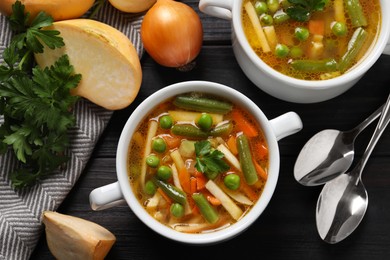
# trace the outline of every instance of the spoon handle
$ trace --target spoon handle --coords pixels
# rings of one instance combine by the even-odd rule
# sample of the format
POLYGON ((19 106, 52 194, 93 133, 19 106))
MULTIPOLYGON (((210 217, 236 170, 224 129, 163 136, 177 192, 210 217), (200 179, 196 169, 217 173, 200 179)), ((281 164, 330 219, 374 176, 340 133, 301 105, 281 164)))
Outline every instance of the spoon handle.
POLYGON ((355 137, 361 132, 369 125, 380 116, 384 107, 384 105, 382 105, 368 117, 358 125, 351 130, 351 133, 352 131, 354 137, 355 137))
POLYGON ((356 167, 359 167, 359 179, 360 179, 362 172, 362 171, 366 164, 368 160, 368 159, 372 152, 379 139, 386 128, 390 120, 390 94, 386 102, 383 107, 382 113, 371 139, 362 157, 358 166, 356 167))

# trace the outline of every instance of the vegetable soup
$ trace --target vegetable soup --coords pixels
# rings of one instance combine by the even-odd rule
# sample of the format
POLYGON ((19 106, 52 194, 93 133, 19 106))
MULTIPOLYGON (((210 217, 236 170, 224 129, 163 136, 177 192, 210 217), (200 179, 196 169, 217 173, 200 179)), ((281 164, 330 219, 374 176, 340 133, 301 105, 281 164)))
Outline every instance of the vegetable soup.
POLYGON ((343 74, 361 59, 376 39, 381 19, 380 5, 379 0, 243 0, 242 20, 244 31, 250 45, 260 58, 271 67, 284 74, 295 78, 309 80, 323 80, 333 78, 343 74))
POLYGON ((268 150, 262 130, 252 116, 240 107, 227 101, 212 96, 194 92, 177 96, 158 105, 141 123, 132 137, 129 149, 128 160, 128 169, 129 179, 133 190, 141 203, 150 215, 160 222, 178 231, 188 233, 198 233, 214 231, 232 225, 243 217, 260 197, 267 179, 268 165, 268 150))

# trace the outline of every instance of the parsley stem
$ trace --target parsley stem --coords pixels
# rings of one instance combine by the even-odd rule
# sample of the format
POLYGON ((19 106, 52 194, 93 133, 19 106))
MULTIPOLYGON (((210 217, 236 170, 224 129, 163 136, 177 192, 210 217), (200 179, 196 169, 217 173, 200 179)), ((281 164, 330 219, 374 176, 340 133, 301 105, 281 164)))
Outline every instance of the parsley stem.
POLYGON ((31 54, 32 56, 32 51, 30 50, 28 50, 24 55, 19 63, 17 68, 22 71, 23 70, 23 66, 26 61, 30 56, 31 54))

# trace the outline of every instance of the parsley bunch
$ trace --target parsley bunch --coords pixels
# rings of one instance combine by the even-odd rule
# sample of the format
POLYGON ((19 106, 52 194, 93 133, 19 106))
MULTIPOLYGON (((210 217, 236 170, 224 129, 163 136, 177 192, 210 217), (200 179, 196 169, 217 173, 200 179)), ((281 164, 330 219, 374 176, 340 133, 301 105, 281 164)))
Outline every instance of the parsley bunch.
POLYGON ((13 13, 9 18, 11 28, 16 34, 12 39, 10 45, 3 51, 3 57, 5 64, 0 65, 0 115, 4 116, 4 121, 0 128, 0 153, 5 153, 10 146, 21 163, 21 168, 12 173, 10 177, 14 187, 19 188, 29 185, 51 173, 69 159, 64 154, 69 144, 67 130, 75 124, 75 117, 70 110, 78 98, 70 95, 70 90, 76 87, 81 79, 81 75, 76 75, 66 55, 61 57, 49 68, 33 67, 34 61, 34 53, 42 53, 44 49, 43 43, 52 49, 64 46, 62 38, 58 36, 60 32, 53 30, 41 30, 41 28, 52 25, 53 19, 41 11, 31 22, 29 13, 25 14, 23 5, 18 1, 13 6, 13 13))
POLYGON ((196 162, 195 166, 198 171, 203 173, 210 179, 216 178, 218 174, 228 170, 230 168, 228 164, 223 160, 224 154, 218 150, 212 150, 210 141, 200 141, 195 143, 196 162))
POLYGON ((309 20, 312 13, 312 12, 317 11, 322 11, 328 1, 329 0, 288 0, 292 5, 293 6, 287 8, 286 13, 293 19, 301 22, 305 22, 309 20))

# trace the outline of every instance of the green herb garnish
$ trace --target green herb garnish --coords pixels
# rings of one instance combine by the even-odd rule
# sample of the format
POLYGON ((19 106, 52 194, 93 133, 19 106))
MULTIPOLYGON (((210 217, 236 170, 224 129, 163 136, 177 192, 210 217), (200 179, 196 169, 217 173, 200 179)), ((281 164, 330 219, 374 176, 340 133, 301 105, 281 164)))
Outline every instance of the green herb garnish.
POLYGON ((293 19, 301 22, 305 22, 309 20, 311 15, 314 11, 320 11, 324 10, 324 8, 328 0, 287 0, 293 5, 286 9, 286 13, 290 16, 289 17, 293 19))
POLYGON ((218 150, 212 150, 210 141, 200 141, 195 143, 196 162, 195 166, 198 171, 203 173, 210 179, 214 179, 218 174, 228 170, 230 168, 228 164, 223 160, 224 154, 218 150))
POLYGON ((20 188, 29 185, 51 173, 69 159, 65 155, 65 151, 69 144, 67 130, 75 124, 75 118, 71 109, 78 98, 70 95, 70 90, 76 87, 81 79, 81 75, 76 75, 66 55, 59 58, 54 65, 49 68, 42 69, 38 67, 33 67, 34 61, 34 53, 43 53, 43 43, 52 49, 62 47, 64 43, 57 30, 41 30, 41 28, 52 25, 53 19, 42 11, 29 23, 30 13, 24 13, 24 7, 18 0, 13 6, 13 13, 9 18, 12 30, 17 33, 12 39, 10 45, 3 51, 3 57, 5 64, 0 65, 0 115, 4 115, 4 121, 0 128, 0 153, 5 153, 10 146, 21 163, 21 168, 12 173, 10 177, 14 188, 20 188))

